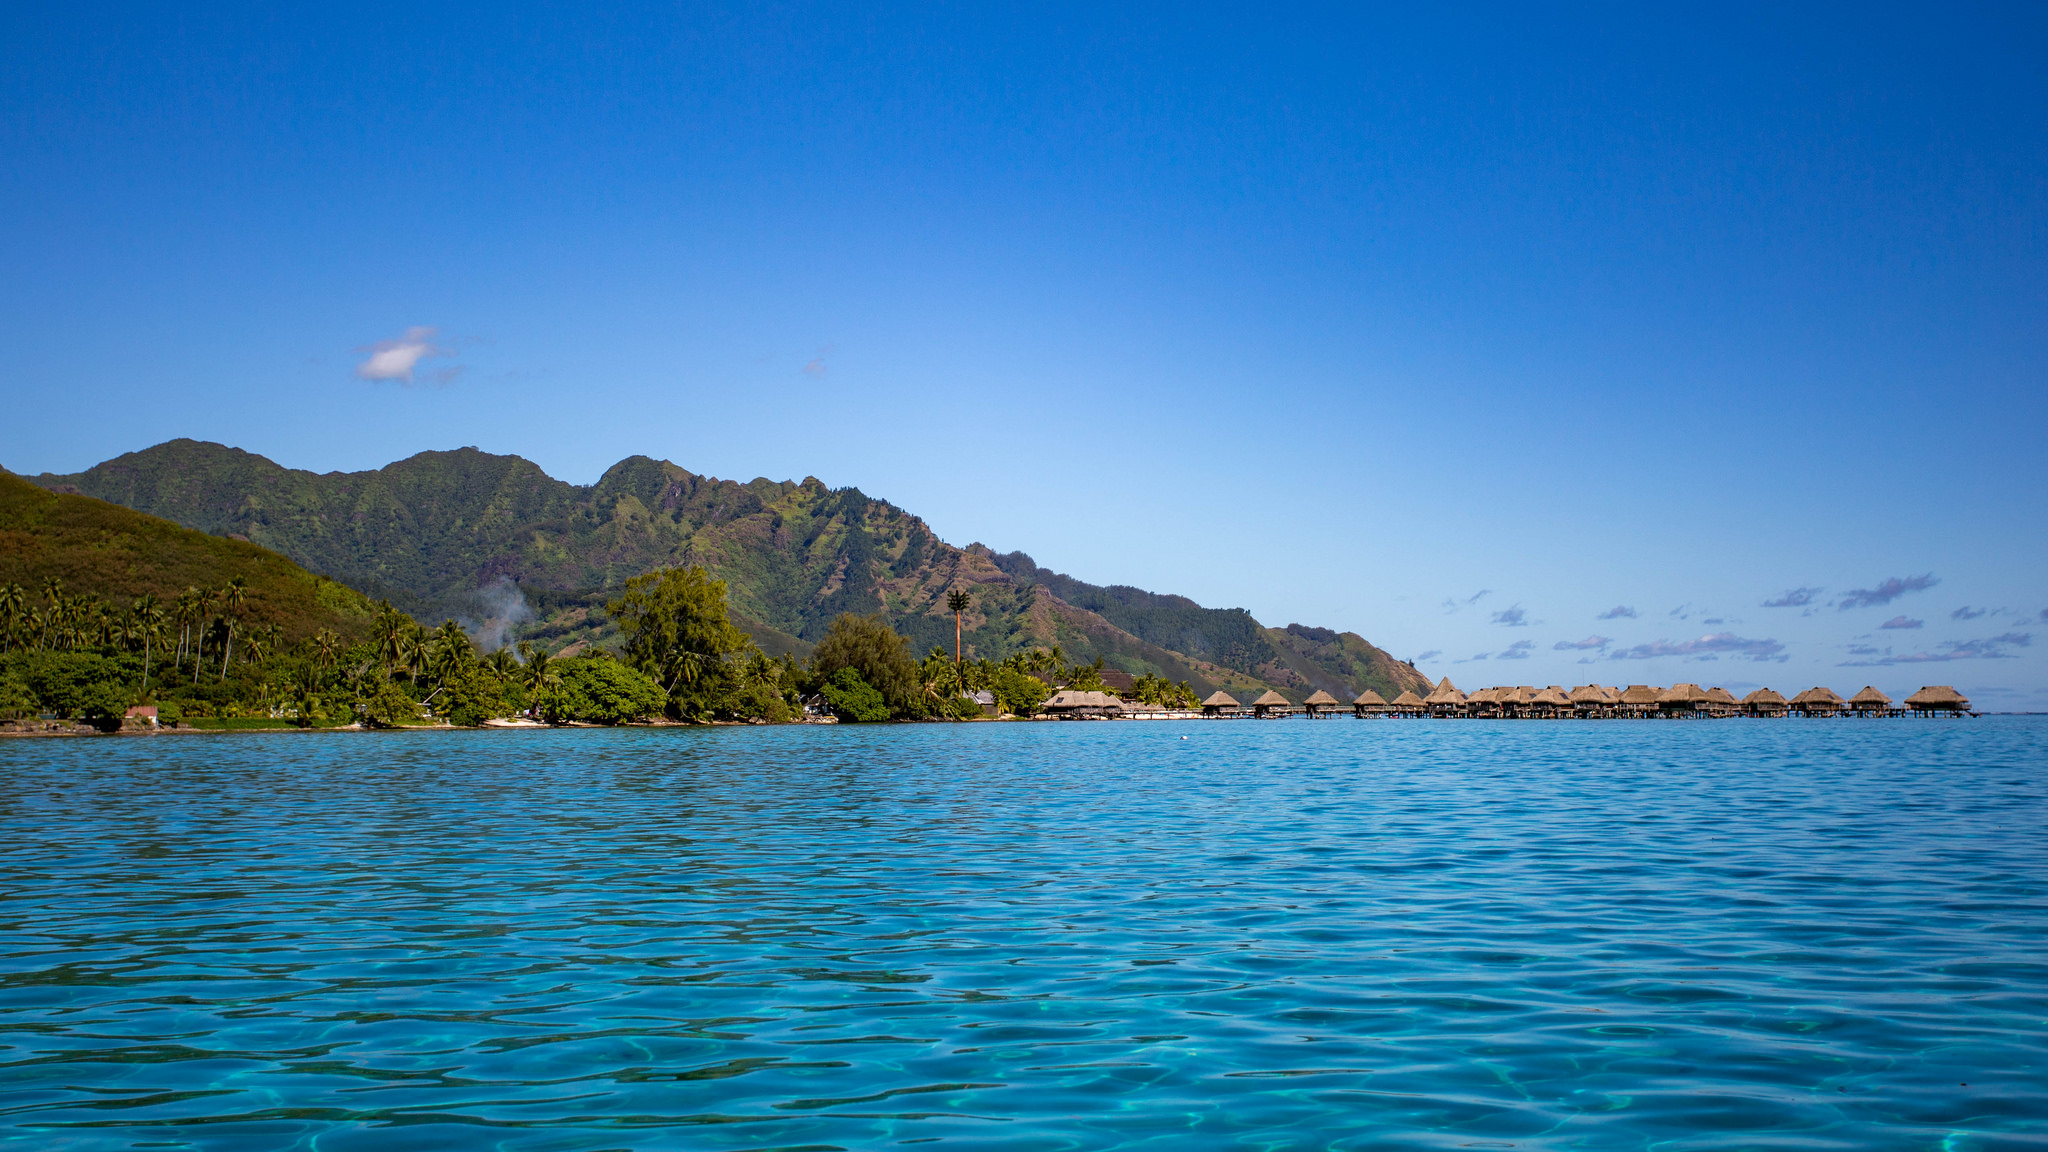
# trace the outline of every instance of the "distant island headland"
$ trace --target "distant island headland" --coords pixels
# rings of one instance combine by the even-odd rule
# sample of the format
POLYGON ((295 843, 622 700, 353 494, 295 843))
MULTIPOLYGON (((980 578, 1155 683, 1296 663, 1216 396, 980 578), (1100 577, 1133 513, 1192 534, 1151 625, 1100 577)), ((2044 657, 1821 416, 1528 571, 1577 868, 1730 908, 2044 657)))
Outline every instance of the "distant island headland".
POLYGON ((1190 712, 1215 692, 1291 702, 1431 691, 1427 677, 1353 633, 1296 624, 1267 628, 1244 610, 1206 608, 1184 597, 1089 583, 1038 566, 1027 554, 945 544, 917 517, 853 488, 831 489, 818 481, 722 481, 642 456, 620 461, 592 486, 564 484, 525 459, 467 449, 422 453, 372 472, 314 474, 219 444, 177 439, 70 475, 0 476, 0 720, 18 727, 75 720, 115 728, 122 720, 205 727, 477 724, 516 714, 559 723, 786 721, 821 712, 846 721, 1064 713, 1055 693, 1098 693, 1145 713, 1190 712))

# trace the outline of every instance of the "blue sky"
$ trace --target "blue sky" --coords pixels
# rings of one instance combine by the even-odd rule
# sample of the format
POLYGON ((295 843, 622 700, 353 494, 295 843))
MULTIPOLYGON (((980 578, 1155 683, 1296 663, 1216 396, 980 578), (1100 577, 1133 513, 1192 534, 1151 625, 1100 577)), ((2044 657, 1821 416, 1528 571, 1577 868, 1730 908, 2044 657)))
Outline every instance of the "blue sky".
POLYGON ((521 454, 578 483, 636 452, 723 477, 816 477, 895 500, 952 541, 1026 550, 1047 566, 1361 634, 1462 684, 1629 682, 1912 687, 1952 681, 1992 706, 2048 706, 2043 367, 2048 367, 2048 35, 2038 6, 1303 8, 533 6, 143 9, 24 4, 0 15, 0 337, 7 347, 0 463, 17 472, 68 471, 178 435, 223 441, 313 470, 371 468, 419 450, 467 445, 521 454))

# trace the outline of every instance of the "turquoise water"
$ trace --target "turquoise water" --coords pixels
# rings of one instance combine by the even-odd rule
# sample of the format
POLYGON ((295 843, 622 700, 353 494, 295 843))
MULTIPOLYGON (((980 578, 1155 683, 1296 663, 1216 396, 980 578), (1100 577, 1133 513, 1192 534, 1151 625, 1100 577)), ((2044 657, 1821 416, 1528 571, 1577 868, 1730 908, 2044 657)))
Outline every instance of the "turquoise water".
POLYGON ((2048 1146, 2048 722, 1988 718, 1961 722, 1804 721, 1580 724, 1353 721, 280 735, 0 743, 0 1144, 47 1149, 852 1149, 927 1143, 977 1149, 1645 1148, 1980 1149, 2048 1146))

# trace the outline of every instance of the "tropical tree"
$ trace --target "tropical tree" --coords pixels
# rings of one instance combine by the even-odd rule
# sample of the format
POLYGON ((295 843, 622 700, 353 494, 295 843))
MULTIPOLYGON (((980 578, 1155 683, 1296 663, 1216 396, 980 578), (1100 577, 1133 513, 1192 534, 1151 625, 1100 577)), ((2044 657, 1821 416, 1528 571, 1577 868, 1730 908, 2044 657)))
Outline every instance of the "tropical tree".
POLYGON ((972 595, 964 590, 956 589, 949 593, 947 599, 948 610, 955 615, 956 632, 954 652, 954 663, 958 665, 961 658, 961 637, 962 615, 972 604, 972 595))
POLYGON ((239 622, 239 615, 247 600, 247 583, 244 577, 235 576, 217 594, 223 620, 226 624, 225 640, 222 650, 223 659, 220 678, 223 682, 232 650, 234 634, 239 622))
POLYGON ((7 650, 11 650, 16 646, 19 628, 27 609, 27 591, 17 583, 10 582, 0 586, 0 627, 4 627, 4 645, 7 650))
POLYGON ((728 620, 725 582, 711 578, 703 567, 694 565, 640 576, 626 582, 621 595, 605 605, 625 636, 624 655, 626 662, 655 680, 673 703, 679 719, 701 718, 720 708, 724 691, 737 686, 726 665, 728 657, 756 650, 752 639, 728 620))
POLYGON ((811 665, 813 674, 822 680, 832 680, 841 669, 854 668, 861 681, 879 692, 892 712, 898 715, 915 715, 921 711, 922 687, 916 663, 909 657, 908 640, 895 632, 879 615, 863 616, 847 613, 836 618, 814 652, 811 665))

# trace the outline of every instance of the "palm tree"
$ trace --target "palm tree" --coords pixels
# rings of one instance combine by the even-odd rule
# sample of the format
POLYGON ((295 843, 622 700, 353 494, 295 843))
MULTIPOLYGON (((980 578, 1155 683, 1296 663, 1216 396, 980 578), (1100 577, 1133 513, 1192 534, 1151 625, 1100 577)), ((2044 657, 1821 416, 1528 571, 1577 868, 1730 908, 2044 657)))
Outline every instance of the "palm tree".
POLYGON ((26 590, 17 583, 10 582, 0 586, 0 619, 4 619, 4 643, 8 651, 15 647, 17 626, 26 608, 26 590))
POLYGON ((323 671, 331 668, 341 647, 339 636, 330 629, 320 629, 312 639, 315 664, 323 671))
POLYGON ((235 576, 220 590, 219 599, 227 626, 226 641, 223 646, 223 664, 220 679, 224 680, 230 657, 239 612, 246 602, 247 588, 246 580, 240 576, 235 576))
POLYGON ((136 628, 145 644, 145 671, 143 679, 143 687, 146 693, 149 683, 154 645, 162 638, 167 628, 165 613, 158 605, 154 595, 146 594, 136 600, 133 612, 136 628))
POLYGON ((954 653, 954 663, 958 666, 961 656, 961 625, 962 615, 972 604, 972 595, 964 590, 956 589, 949 593, 947 599, 948 609, 955 615, 956 631, 956 639, 954 653))

